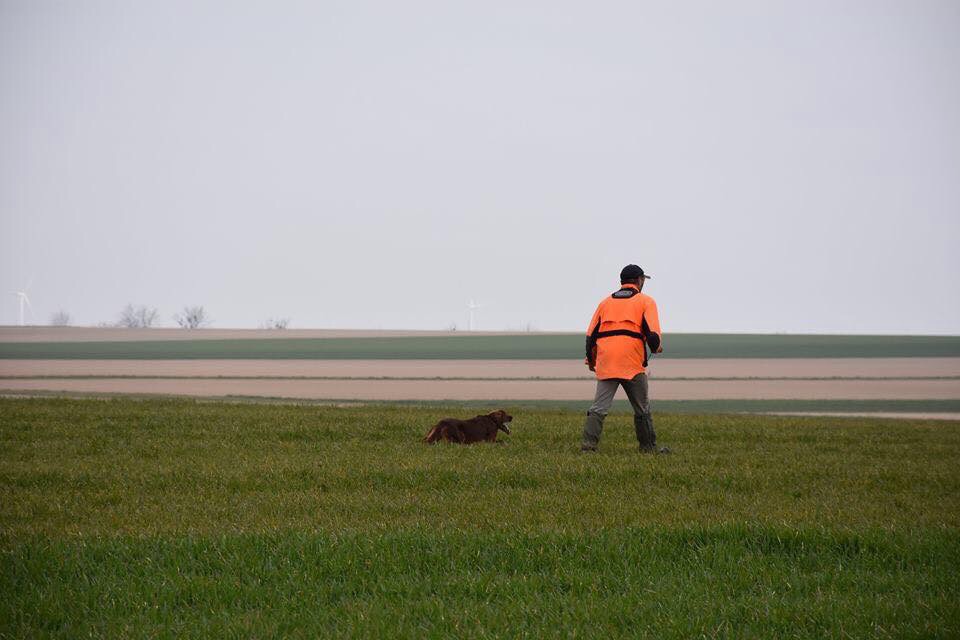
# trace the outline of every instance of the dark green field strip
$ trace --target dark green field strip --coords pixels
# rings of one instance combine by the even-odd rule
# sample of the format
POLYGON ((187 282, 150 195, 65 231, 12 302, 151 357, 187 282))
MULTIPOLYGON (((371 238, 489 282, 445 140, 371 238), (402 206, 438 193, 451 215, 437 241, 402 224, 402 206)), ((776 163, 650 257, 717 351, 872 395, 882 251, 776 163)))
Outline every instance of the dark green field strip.
MULTIPOLYGON (((154 380, 346 380, 369 381, 476 381, 485 382, 508 381, 526 382, 543 381, 571 381, 594 380, 593 376, 565 377, 479 377, 457 376, 294 376, 198 375, 100 375, 0 375, 0 380, 105 380, 139 379, 154 380)), ((652 379, 659 381, 884 381, 907 380, 960 380, 960 376, 819 376, 775 376, 669 377, 658 376, 652 379)))
MULTIPOLYGON (((11 359, 577 359, 583 357, 584 339, 581 334, 564 335, 462 336, 363 338, 217 340, 118 342, 0 343, 0 358, 11 359)), ((854 336, 806 335, 692 334, 667 334, 665 338, 666 351, 657 358, 775 358, 882 357, 960 357, 960 336, 854 336)))
MULTIPOLYGON (((0 380, 72 380, 99 379, 216 380, 334 380, 389 381, 397 380, 412 381, 515 381, 519 382, 534 381, 570 381, 595 380, 590 376, 568 377, 488 377, 448 376, 297 376, 191 375, 178 376, 170 375, 0 375, 0 380)), ((675 377, 656 376, 655 381, 885 381, 908 380, 960 380, 960 376, 800 376, 795 377, 775 376, 675 377)))
POLYGON ((946 638, 960 635, 960 538, 955 531, 918 529, 904 535, 876 529, 857 532, 745 526, 712 527, 628 528, 590 533, 437 532, 419 529, 385 533, 333 535, 318 533, 229 534, 209 536, 7 541, 0 556, 0 637, 33 638, 128 637, 175 638, 253 637, 444 638, 542 637, 625 638, 823 638, 858 637, 946 638))

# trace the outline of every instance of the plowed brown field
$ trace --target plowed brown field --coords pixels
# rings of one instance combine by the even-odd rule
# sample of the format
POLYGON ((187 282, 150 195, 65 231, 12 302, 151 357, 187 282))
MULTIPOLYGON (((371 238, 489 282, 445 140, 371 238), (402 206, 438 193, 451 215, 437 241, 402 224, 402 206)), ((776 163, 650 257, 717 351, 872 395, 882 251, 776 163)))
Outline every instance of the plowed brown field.
MULTIPOLYGON (((540 380, 518 381, 490 380, 420 380, 398 379, 375 380, 313 379, 200 379, 178 378, 144 379, 128 378, 66 379, 49 378, 45 379, 0 379, 0 389, 11 391, 39 390, 96 393, 163 394, 198 396, 253 396, 316 399, 384 400, 590 400, 595 390, 591 380, 540 380)), ((960 397, 960 380, 652 380, 650 386, 652 398, 667 400, 728 399, 951 399, 960 397)))

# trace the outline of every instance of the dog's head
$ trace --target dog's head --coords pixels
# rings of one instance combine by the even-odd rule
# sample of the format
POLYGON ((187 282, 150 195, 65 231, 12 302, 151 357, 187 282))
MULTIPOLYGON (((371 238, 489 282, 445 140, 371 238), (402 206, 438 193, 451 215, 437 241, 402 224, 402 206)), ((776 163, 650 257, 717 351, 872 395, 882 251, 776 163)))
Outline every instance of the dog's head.
POLYGON ((511 432, 507 425, 512 421, 512 417, 503 410, 498 410, 487 415, 496 422, 498 430, 504 431, 505 433, 510 434, 511 432))

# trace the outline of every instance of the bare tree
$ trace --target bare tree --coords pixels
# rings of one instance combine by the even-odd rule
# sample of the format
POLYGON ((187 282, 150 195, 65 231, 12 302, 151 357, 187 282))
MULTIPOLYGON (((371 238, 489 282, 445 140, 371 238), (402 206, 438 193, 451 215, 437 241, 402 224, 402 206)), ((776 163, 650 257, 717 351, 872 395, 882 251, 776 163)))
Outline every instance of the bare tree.
POLYGON ((71 323, 71 318, 70 314, 66 311, 62 309, 52 314, 50 324, 53 326, 69 326, 71 323))
POLYGON ((282 330, 287 329, 290 322, 290 318, 268 318, 267 320, 260 324, 259 328, 273 330, 282 330))
POLYGON ((196 329, 205 326, 210 322, 202 306, 186 306, 181 314, 174 315, 174 319, 182 329, 196 329))
POLYGON ((144 305, 136 306, 129 304, 122 310, 117 326, 125 328, 148 328, 153 326, 159 318, 159 311, 155 308, 150 308, 144 305))

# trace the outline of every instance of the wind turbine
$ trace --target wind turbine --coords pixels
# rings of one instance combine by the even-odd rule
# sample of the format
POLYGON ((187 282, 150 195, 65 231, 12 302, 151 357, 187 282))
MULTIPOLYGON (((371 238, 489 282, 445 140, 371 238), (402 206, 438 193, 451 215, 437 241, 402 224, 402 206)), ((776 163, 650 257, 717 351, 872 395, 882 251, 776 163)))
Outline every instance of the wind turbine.
POLYGON ((31 318, 33 317, 33 308, 27 293, 33 281, 33 276, 28 281, 26 286, 22 290, 13 292, 13 295, 17 296, 19 304, 19 326, 25 326, 25 305, 29 307, 31 318))
POLYGON ((474 330, 474 311, 483 307, 478 304, 471 298, 467 305, 469 312, 469 330, 472 331, 474 330))

